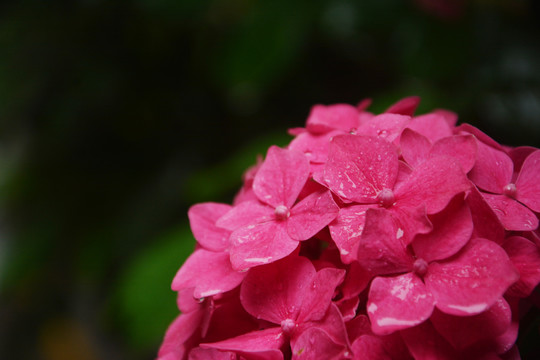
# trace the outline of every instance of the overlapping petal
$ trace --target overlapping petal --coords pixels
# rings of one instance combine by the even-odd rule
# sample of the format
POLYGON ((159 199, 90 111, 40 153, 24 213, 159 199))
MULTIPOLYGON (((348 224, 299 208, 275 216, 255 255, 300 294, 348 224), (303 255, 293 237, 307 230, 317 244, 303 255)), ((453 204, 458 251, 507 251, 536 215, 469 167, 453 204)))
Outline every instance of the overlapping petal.
POLYGON ((482 195, 486 201, 494 212, 506 230, 521 231, 528 231, 535 230, 538 226, 539 223, 536 215, 526 207, 518 202, 504 195, 486 194, 488 193, 482 195))
POLYGON ((536 150, 525 159, 515 185, 516 185, 517 191, 516 199, 526 205, 527 207, 536 212, 540 212, 540 150, 536 150))
POLYGON ((470 184, 463 172, 461 168, 452 158, 441 156, 431 158, 417 166, 406 182, 400 184, 396 187, 395 192, 396 202, 395 206, 414 208, 421 204, 425 204, 427 213, 432 214, 439 212, 444 209, 449 202, 455 195, 470 189, 470 184))
POLYGON ((274 207, 281 205, 291 207, 295 201, 306 182, 309 175, 309 163, 305 155, 302 153, 290 150, 282 149, 276 146, 272 146, 268 151, 266 158, 255 176, 253 184, 253 190, 260 201, 274 207))
POLYGON ((428 262, 445 259, 457 253, 468 241, 471 237, 473 230, 473 223, 471 213, 467 204, 461 199, 455 199, 447 208, 438 214, 432 216, 431 220, 433 224, 433 231, 426 234, 420 234, 416 236, 412 243, 413 248, 416 256, 423 259, 428 262))
POLYGON ((471 240, 460 253, 454 257, 442 262, 436 262, 429 264, 429 269, 424 279, 427 287, 435 295, 437 308, 448 314, 463 316, 467 316, 481 313, 493 305, 514 282, 518 280, 519 274, 502 248, 493 242, 485 239, 477 238, 471 240))
POLYGON ((339 250, 342 261, 347 264, 352 262, 358 258, 358 248, 361 236, 365 223, 366 210, 373 207, 376 205, 355 205, 345 208, 341 208, 337 217, 329 226, 332 238, 339 250))
POLYGON ((345 346, 336 343, 330 338, 326 332, 319 328, 315 327, 311 327, 304 331, 297 339, 292 349, 292 359, 297 360, 313 360, 321 358, 321 355, 324 354, 324 358, 330 360, 340 360, 351 359, 352 355, 349 350, 345 346))
POLYGON ((322 105, 317 105, 313 106, 306 122, 306 129, 310 132, 316 134, 321 134, 329 132, 336 129, 342 130, 347 132, 358 127, 359 123, 359 113, 357 108, 348 104, 337 104, 328 106, 322 105))
POLYGON ((500 194, 505 186, 511 182, 513 173, 513 163, 509 156, 503 152, 485 144, 481 141, 477 141, 478 150, 477 155, 477 159, 475 165, 469 174, 469 178, 481 189, 493 193, 500 194))
POLYGON ((194 205, 189 209, 188 213, 191 229, 195 238, 200 245, 209 250, 216 251, 221 251, 227 248, 230 232, 220 227, 216 226, 216 221, 231 209, 231 205, 209 202, 194 205))
POLYGON ((397 149, 393 145, 382 139, 370 136, 341 135, 333 138, 329 151, 329 157, 324 172, 324 181, 333 192, 346 199, 362 203, 374 203, 380 191, 386 188, 393 188, 397 177, 398 167, 397 149))
POLYGON ((432 324, 443 337, 459 351, 481 341, 499 336, 507 331, 511 322, 511 310, 509 305, 503 298, 499 298, 490 308, 479 314, 470 316, 459 316, 449 315, 435 309, 431 319, 432 324))
POLYGON ((172 289, 176 291, 187 288, 194 288, 193 295, 196 298, 203 298, 228 291, 238 286, 242 281, 246 274, 233 270, 229 258, 229 254, 225 252, 213 252, 202 249, 198 249, 189 257, 177 273, 172 283, 172 289))
POLYGON ((518 281, 509 289, 509 294, 515 296, 522 298, 530 295, 534 289, 540 282, 540 248, 527 239, 519 236, 511 236, 502 245, 507 254, 514 265, 519 272, 520 276, 518 281))
POLYGON ((285 343, 285 341, 280 328, 268 328, 268 329, 256 331, 221 341, 212 343, 202 343, 199 347, 209 349, 214 349, 231 352, 241 355, 247 358, 262 360, 283 360, 283 355, 280 349, 285 343))
POLYGON ((248 269, 252 267, 269 263, 283 258, 292 253, 298 246, 298 241, 292 239, 288 234, 285 222, 268 221, 252 225, 245 226, 234 231, 231 235, 230 259, 233 269, 240 270, 248 269))
POLYGON ((423 322, 430 317, 433 310, 435 301, 432 295, 419 277, 412 273, 409 273, 394 277, 376 277, 371 284, 367 306, 367 311, 372 325, 372 329, 375 334, 382 335, 390 334, 395 331, 415 326, 423 322))
POLYGON ((287 230, 290 237, 299 241, 308 239, 313 236, 335 219, 339 212, 339 208, 333 199, 332 194, 328 191, 317 191, 303 199, 291 209, 290 216, 287 223, 287 230))
POLYGON ((373 273, 378 275, 389 274, 394 274, 411 270, 414 260, 411 254, 407 252, 406 245, 403 241, 403 233, 395 224, 391 216, 387 211, 380 209, 369 209, 366 214, 366 224, 360 240, 358 251, 358 260, 361 265, 373 273))

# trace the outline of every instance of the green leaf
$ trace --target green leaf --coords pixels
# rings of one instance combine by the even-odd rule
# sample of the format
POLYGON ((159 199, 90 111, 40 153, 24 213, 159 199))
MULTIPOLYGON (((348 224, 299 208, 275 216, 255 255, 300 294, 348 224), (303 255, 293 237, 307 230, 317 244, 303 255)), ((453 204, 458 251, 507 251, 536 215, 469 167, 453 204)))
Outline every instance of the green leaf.
POLYGON ((176 304, 176 293, 169 288, 175 274, 185 260, 194 249, 194 239, 187 224, 168 233, 156 241, 147 249, 143 249, 139 256, 135 257, 125 270, 119 282, 117 298, 118 314, 128 336, 128 341, 133 348, 141 350, 148 349, 156 346, 162 338, 168 326, 179 313, 176 304))

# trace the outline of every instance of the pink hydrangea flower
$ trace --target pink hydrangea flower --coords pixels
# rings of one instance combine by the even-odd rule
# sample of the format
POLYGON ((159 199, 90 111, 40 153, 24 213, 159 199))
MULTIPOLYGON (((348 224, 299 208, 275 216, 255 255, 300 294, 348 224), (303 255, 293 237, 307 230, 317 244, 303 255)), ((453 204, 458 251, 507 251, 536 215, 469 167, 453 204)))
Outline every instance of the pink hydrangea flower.
POLYGON ((540 149, 525 146, 516 148, 501 145, 470 124, 457 125, 457 114, 441 109, 422 115, 414 114, 421 99, 412 96, 398 101, 379 116, 368 111, 369 99, 357 104, 316 105, 311 109, 304 128, 291 129, 292 140, 286 148, 273 147, 244 175, 244 184, 232 204, 205 203, 192 206, 187 214, 197 246, 173 278, 172 289, 178 292, 177 304, 181 313, 170 325, 158 354, 158 360, 307 359, 520 359, 516 345, 522 300, 533 296, 540 282, 540 233, 538 229, 540 208, 540 149))

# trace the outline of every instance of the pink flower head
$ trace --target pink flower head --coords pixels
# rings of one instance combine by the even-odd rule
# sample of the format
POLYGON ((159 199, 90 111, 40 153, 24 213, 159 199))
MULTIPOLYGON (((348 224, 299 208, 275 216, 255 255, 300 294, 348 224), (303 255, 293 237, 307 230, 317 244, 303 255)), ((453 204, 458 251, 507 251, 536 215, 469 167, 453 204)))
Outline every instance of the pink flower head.
POLYGON ((519 306, 537 296, 540 279, 540 232, 538 225, 540 202, 540 150, 530 147, 511 148, 500 144, 470 124, 456 126, 457 114, 439 109, 426 114, 415 115, 420 99, 414 96, 399 100, 380 115, 369 112, 370 99, 355 106, 344 104, 313 106, 304 128, 291 129, 294 138, 286 148, 273 147, 245 174, 243 185, 232 205, 209 202, 192 206, 187 214, 197 245, 173 278, 172 289, 178 292, 177 305, 182 314, 170 325, 158 354, 158 360, 241 359, 273 360, 382 359, 520 359, 516 344, 522 312, 528 309, 519 306))

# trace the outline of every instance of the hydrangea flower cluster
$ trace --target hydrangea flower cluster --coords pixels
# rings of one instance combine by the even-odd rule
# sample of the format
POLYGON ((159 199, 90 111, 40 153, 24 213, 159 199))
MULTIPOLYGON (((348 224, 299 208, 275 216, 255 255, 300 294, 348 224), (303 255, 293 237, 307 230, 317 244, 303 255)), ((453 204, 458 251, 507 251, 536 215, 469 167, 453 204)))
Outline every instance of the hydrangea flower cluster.
POLYGON ((519 328, 519 302, 530 296, 540 281, 540 234, 538 230, 540 206, 540 150, 533 147, 504 147, 468 123, 456 126, 457 115, 443 109, 415 117, 419 97, 408 97, 396 103, 379 116, 367 111, 369 100, 354 106, 343 104, 313 106, 305 127, 289 130, 294 138, 286 148, 271 146, 264 159, 245 173, 243 185, 232 205, 208 202, 192 206, 188 214, 197 247, 175 276, 171 288, 178 292, 178 306, 181 312, 168 329, 158 355, 159 360, 240 359, 520 359, 515 343, 519 328))

